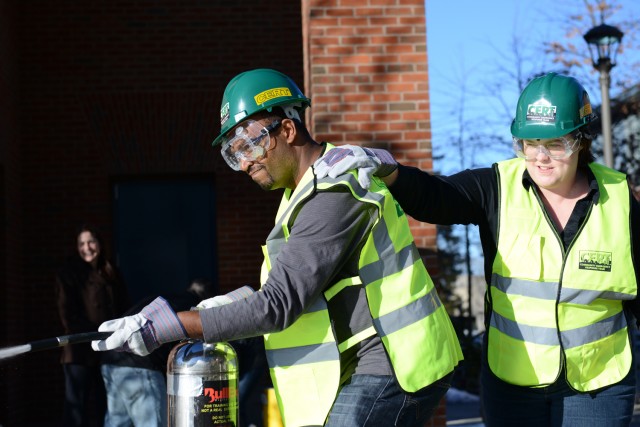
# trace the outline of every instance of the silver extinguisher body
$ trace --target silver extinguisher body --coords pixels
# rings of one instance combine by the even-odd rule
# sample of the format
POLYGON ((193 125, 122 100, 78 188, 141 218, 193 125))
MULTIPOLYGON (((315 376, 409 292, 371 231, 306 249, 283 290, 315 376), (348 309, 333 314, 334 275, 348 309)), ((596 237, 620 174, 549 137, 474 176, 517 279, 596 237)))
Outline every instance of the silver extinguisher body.
POLYGON ((238 379, 238 364, 236 352, 228 343, 207 343, 197 340, 189 340, 176 345, 169 354, 167 365, 168 427, 239 427, 238 379))

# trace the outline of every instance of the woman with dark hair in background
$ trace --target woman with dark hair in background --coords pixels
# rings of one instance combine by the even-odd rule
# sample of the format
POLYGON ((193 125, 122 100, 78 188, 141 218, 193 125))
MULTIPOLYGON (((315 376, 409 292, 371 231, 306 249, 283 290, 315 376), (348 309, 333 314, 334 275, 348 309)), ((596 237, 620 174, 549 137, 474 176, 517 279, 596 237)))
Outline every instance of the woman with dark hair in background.
MULTIPOLYGON (((125 285, 119 273, 106 257, 104 243, 96 228, 83 224, 76 233, 76 249, 58 272, 56 278, 57 304, 59 314, 65 334, 75 334, 83 332, 95 331, 102 322, 120 316, 129 304, 125 285)), ((95 420, 101 427, 106 409, 105 390, 100 371, 100 355, 92 350, 89 343, 63 347, 61 359, 65 377, 65 398, 63 420, 63 426, 89 426, 91 420, 95 420)))

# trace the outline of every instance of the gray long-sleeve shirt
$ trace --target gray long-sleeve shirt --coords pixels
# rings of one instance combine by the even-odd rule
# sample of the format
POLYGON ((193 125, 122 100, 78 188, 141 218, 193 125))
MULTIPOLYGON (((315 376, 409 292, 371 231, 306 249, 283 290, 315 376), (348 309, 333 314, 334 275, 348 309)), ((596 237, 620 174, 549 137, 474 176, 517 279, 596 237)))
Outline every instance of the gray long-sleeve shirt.
MULTIPOLYGON (((207 342, 227 341, 281 331, 291 325, 323 292, 340 279, 357 275, 360 251, 377 215, 376 208, 369 204, 356 200, 345 186, 332 191, 316 193, 302 206, 291 229, 289 238, 273 264, 267 280, 260 290, 247 298, 224 306, 207 309, 200 312, 204 336, 207 342)), ((333 328, 338 342, 370 326, 372 322, 363 287, 351 287, 332 300, 329 310, 333 328)), ((363 374, 391 375, 391 368, 379 337, 374 337, 342 354, 342 375, 344 379, 352 373, 363 374)))

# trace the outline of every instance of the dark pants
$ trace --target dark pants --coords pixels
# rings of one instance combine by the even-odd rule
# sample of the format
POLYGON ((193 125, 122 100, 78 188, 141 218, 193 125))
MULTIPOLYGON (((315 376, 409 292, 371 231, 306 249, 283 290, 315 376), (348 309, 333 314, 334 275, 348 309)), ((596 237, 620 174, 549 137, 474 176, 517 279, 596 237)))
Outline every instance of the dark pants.
POLYGON ((62 427, 102 427, 106 410, 106 393, 100 370, 100 366, 88 366, 76 364, 63 364, 63 368, 65 377, 65 397, 62 427))
POLYGON ((482 401, 486 425, 490 427, 512 426, 525 427, 547 426, 552 427, 620 427, 629 425, 633 414, 635 391, 635 369, 632 368, 628 375, 618 383, 592 393, 579 393, 569 387, 562 372, 561 378, 549 386, 537 388, 515 386, 502 381, 490 372, 485 363, 481 373, 482 391, 482 401))

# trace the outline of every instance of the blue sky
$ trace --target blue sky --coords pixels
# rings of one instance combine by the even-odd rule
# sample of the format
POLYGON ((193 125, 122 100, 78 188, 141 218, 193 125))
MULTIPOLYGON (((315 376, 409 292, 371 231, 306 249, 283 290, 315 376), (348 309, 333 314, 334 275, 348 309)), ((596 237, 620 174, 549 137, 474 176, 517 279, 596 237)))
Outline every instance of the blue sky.
MULTIPOLYGON (((501 94, 502 104, 492 97, 480 96, 473 92, 487 91, 482 86, 493 77, 497 67, 515 69, 510 46, 514 37, 521 38, 526 67, 541 69, 553 67, 549 59, 533 47, 540 46, 543 40, 563 40, 564 30, 557 20, 562 21, 572 12, 584 11, 583 0, 538 0, 534 2, 525 2, 517 0, 426 0, 427 31, 432 127, 435 151, 448 144, 447 139, 460 130, 454 115, 459 104, 461 82, 466 81, 468 93, 464 100, 469 126, 475 129, 490 121, 478 120, 478 116, 494 117, 503 116, 500 124, 492 124, 494 132, 506 140, 510 139, 508 117, 514 109, 519 91, 513 82, 512 90, 501 94)), ((484 156, 475 156, 476 164, 465 163, 465 166, 487 166, 510 155, 509 151, 499 150, 495 153, 485 150, 484 156)), ((600 104, 598 74, 586 75, 583 83, 589 91, 594 104, 600 104)), ((620 68, 629 66, 634 61, 639 61, 640 51, 631 52, 627 50, 618 56, 618 66, 612 70, 612 79, 620 68)), ((640 19, 640 0, 617 0, 625 15, 640 19)), ((461 169, 459 165, 445 166, 436 162, 434 168, 450 172, 461 169)), ((587 44, 579 37, 573 41, 588 53, 587 44)), ((615 19, 624 19, 621 12, 612 17, 608 24, 616 25, 615 19)))

